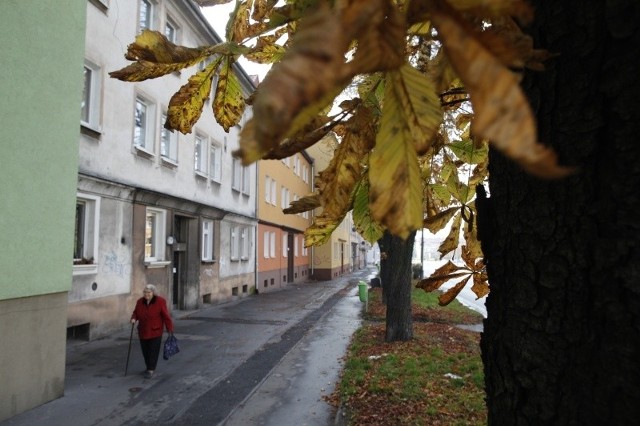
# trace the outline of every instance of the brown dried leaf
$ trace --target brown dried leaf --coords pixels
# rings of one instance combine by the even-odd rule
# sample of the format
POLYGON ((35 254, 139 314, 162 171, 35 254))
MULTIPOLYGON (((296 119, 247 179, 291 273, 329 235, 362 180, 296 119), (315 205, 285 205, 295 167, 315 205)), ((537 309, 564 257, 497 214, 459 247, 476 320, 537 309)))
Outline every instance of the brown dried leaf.
POLYGON ((475 294, 478 299, 484 297, 490 292, 490 288, 488 282, 488 277, 485 271, 481 271, 473 274, 473 284, 471 289, 475 294))
POLYGON ((440 212, 433 216, 429 216, 425 219, 423 223, 425 228, 429 229, 430 232, 435 233, 441 230, 448 224, 451 219, 460 209, 459 207, 451 207, 441 212, 440 212))
POLYGON ((452 302, 457 296, 464 287, 468 281, 472 277, 468 276, 463 279, 448 290, 439 297, 439 306, 445 306, 452 302))
POLYGON ((469 274, 470 271, 466 271, 464 267, 457 266, 452 261, 448 261, 444 265, 435 270, 430 277, 421 280, 416 286, 417 288, 421 288, 428 292, 432 291, 438 288, 443 284, 450 279, 464 275, 469 274), (465 270, 465 272, 457 272, 457 271, 465 270))
POLYGON ((572 170, 558 165, 556 154, 553 150, 537 143, 536 129, 533 114, 527 100, 521 90, 516 77, 482 46, 471 29, 450 11, 437 8, 431 11, 432 21, 440 35, 447 54, 456 72, 461 78, 470 94, 476 116, 473 125, 473 130, 476 135, 488 139, 499 150, 529 172, 540 177, 549 178, 567 176, 572 170))
POLYGON ((441 259, 448 253, 454 250, 458 247, 459 243, 460 229, 462 217, 460 213, 454 218, 449 234, 441 244, 438 250, 441 255, 441 259))
POLYGON ((313 194, 301 198, 290 203, 290 207, 283 209, 283 213, 288 214, 295 214, 304 212, 309 211, 322 206, 321 200, 319 194, 313 194))

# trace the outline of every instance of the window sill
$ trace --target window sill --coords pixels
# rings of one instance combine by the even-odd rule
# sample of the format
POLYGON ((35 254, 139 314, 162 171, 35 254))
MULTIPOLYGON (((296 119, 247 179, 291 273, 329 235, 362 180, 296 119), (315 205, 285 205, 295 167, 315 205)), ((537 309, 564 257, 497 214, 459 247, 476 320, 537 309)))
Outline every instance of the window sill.
POLYGON ((142 157, 147 158, 151 158, 155 156, 153 152, 148 151, 144 148, 138 145, 134 145, 134 148, 137 154, 142 157))
POLYGON ((144 264, 146 268, 150 269, 159 268, 163 268, 171 264, 171 261, 149 261, 145 260, 144 264))
POLYGON ((220 178, 216 178, 212 177, 210 180, 214 183, 217 184, 221 184, 221 180, 220 178))
POLYGON ((201 171, 196 170, 195 173, 195 175, 197 178, 206 179, 208 178, 207 174, 201 171))
POLYGON ((163 165, 171 169, 175 169, 178 167, 178 163, 171 159, 167 157, 161 156, 161 160, 163 165))
POLYGON ((98 270, 98 264, 82 264, 78 265, 73 265, 73 276, 82 275, 84 275, 97 274, 98 270))
POLYGON ((108 0, 90 0, 91 3, 104 13, 106 14, 106 11, 107 13, 109 7, 108 2, 108 0))
POLYGON ((206 264, 214 264, 218 261, 216 259, 212 259, 210 260, 201 260, 201 263, 206 264))
POLYGON ((102 134, 101 128, 98 126, 94 126, 88 123, 82 122, 81 121, 80 130, 81 134, 83 134, 94 139, 100 139, 102 134))

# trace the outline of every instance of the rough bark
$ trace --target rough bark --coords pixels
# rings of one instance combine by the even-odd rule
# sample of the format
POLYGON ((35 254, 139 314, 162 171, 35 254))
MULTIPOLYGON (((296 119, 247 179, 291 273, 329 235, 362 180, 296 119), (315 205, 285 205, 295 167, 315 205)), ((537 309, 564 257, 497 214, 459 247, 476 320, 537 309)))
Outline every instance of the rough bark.
POLYGON ((640 130, 640 5, 636 0, 605 1, 540 1, 535 2, 536 20, 530 29, 536 46, 559 54, 542 73, 528 73, 522 83, 538 118, 540 140, 554 147, 565 164, 579 166, 578 174, 560 181, 541 181, 526 175, 495 152, 490 153, 490 224, 492 235, 487 253, 491 292, 486 302, 488 314, 481 343, 485 368, 489 425, 634 425, 640 418, 640 223, 636 217, 640 209, 640 144, 637 140, 640 130))
POLYGON ((415 232, 411 233, 406 240, 385 232, 382 241, 381 249, 386 255, 381 275, 383 284, 384 293, 386 297, 386 329, 385 340, 389 342, 410 340, 413 336, 411 308, 412 277, 411 264, 415 232))

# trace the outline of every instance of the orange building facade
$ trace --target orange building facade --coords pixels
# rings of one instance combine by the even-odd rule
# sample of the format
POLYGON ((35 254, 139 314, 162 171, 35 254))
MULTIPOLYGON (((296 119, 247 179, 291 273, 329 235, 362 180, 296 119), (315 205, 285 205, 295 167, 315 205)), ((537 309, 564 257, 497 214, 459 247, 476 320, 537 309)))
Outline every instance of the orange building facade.
POLYGON ((258 188, 257 211, 258 217, 257 254, 257 291, 264 292, 284 287, 290 284, 309 280, 311 273, 311 250, 304 247, 304 231, 312 222, 312 212, 296 214, 283 214, 282 209, 289 207, 290 203, 310 194, 313 189, 313 159, 304 151, 282 160, 261 160, 258 164, 258 188))

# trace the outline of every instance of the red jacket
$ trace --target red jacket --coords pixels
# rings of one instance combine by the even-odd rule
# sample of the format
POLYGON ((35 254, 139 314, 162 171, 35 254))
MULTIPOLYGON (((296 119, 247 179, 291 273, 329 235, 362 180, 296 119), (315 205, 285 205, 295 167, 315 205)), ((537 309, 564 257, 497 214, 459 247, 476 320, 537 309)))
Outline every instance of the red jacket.
POLYGON ((138 320, 138 330, 140 339, 150 339, 163 336, 163 324, 169 333, 173 333, 173 322, 167 308, 166 300, 159 296, 154 295, 147 305, 145 297, 139 298, 131 317, 133 319, 138 320))

